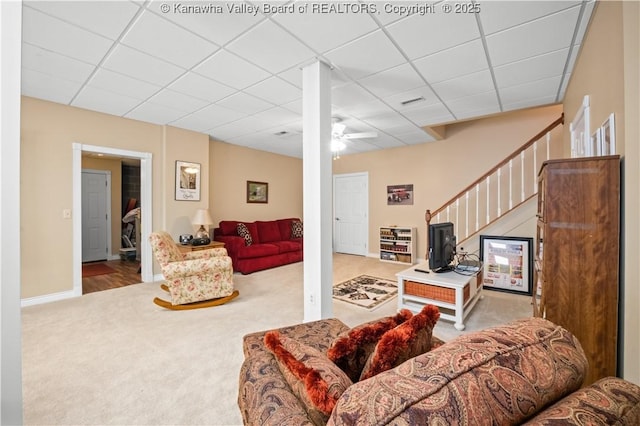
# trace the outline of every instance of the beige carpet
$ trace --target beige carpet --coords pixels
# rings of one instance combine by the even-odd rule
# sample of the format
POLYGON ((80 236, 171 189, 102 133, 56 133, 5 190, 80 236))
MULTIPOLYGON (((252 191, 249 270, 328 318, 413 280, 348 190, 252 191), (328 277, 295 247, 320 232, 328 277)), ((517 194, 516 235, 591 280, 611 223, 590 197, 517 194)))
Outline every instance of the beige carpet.
MULTIPOLYGON (((237 274, 233 277, 240 296, 228 304, 212 308, 188 311, 169 311, 152 304, 153 297, 164 295, 158 284, 141 284, 90 294, 78 298, 23 308, 23 371, 24 423, 28 425, 238 425, 242 423, 237 404, 238 374, 243 358, 241 344, 242 336, 251 332, 299 323, 303 319, 302 262, 245 276, 237 274)), ((506 322, 515 318, 531 316, 529 297, 486 290, 484 299, 480 300, 466 321, 467 332, 506 322)), ((361 274, 392 279, 404 266, 356 256, 336 255, 334 259, 334 284, 361 274)), ((396 303, 392 301, 371 312, 345 303, 333 303, 334 315, 350 326, 396 312, 396 303)), ((440 321, 433 332, 439 337, 448 341, 460 334, 450 322, 440 321)))

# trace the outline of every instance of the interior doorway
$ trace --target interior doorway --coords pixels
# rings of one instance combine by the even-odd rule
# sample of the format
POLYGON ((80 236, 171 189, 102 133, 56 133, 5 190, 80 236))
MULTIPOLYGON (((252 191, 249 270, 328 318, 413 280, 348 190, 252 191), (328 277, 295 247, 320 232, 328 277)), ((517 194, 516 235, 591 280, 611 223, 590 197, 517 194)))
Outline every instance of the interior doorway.
POLYGON ((368 173, 353 173, 351 174, 341 174, 333 176, 334 186, 333 190, 334 202, 334 252, 366 256, 368 252, 368 173))
POLYGON ((111 171, 102 170, 82 169, 82 176, 82 263, 109 259, 111 253, 111 171))
POLYGON ((151 248, 148 239, 152 226, 152 154, 148 153, 75 143, 73 143, 73 211, 77 213, 72 215, 73 239, 73 296, 79 296, 83 295, 82 286, 82 217, 80 213, 82 209, 82 155, 87 153, 102 154, 106 156, 140 160, 140 242, 140 269, 142 282, 149 282, 153 280, 151 248))

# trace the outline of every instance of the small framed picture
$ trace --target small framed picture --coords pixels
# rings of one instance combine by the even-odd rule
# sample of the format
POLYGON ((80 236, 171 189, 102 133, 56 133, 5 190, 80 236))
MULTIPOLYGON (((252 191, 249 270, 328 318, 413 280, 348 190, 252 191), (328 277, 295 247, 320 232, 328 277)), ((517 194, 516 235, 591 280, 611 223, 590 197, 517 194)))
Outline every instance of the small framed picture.
POLYGON ((175 190, 175 199, 181 201, 200 201, 201 183, 201 165, 197 163, 181 161, 176 161, 175 190))
POLYGON ((247 203, 268 203, 268 183, 264 182, 247 181, 247 186, 246 184, 247 192, 247 203))
POLYGON ((602 124, 600 131, 601 133, 602 155, 615 155, 616 151, 615 136, 615 124, 614 115, 615 114, 611 113, 607 120, 602 124))
POLYGON ((404 184, 400 185, 391 185, 387 186, 387 205, 413 205, 413 184, 404 184))
POLYGON ((483 263, 483 287, 490 290, 494 290, 532 295, 533 279, 532 271, 533 265, 533 238, 528 238, 480 235, 480 257, 483 263))

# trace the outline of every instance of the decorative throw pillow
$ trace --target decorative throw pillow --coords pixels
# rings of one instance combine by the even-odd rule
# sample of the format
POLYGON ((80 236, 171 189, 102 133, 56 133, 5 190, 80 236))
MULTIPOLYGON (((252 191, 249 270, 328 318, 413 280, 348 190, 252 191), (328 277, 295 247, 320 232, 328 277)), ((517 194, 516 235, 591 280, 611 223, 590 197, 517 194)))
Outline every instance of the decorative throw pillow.
POLYGON ((245 245, 248 246, 252 245, 253 241, 250 233, 247 227, 244 223, 239 223, 238 222, 236 231, 239 236, 244 238, 245 242, 245 245))
POLYGON ((366 363, 361 373, 360 380, 364 380, 397 366, 409 359, 431 350, 431 341, 433 328, 440 317, 440 313, 437 307, 433 305, 425 305, 421 312, 415 315, 407 321, 388 331, 382 336, 366 363))
POLYGON ((292 239, 299 238, 303 238, 303 224, 300 220, 295 220, 291 222, 291 237, 292 239))
POLYGON ((264 338, 265 346, 274 354, 283 375, 293 392, 304 405, 311 420, 316 424, 326 424, 329 417, 338 399, 342 394, 352 383, 345 373, 341 370, 322 353, 316 349, 303 344, 293 339, 281 335, 276 331, 271 331, 266 333, 264 338))
POLYGON ((377 320, 365 323, 351 329, 339 335, 328 350, 327 354, 328 358, 332 361, 346 373, 353 382, 357 382, 366 363, 371 354, 374 350, 380 338, 388 331, 410 319, 413 315, 410 310, 404 309, 392 317, 387 317, 377 320))

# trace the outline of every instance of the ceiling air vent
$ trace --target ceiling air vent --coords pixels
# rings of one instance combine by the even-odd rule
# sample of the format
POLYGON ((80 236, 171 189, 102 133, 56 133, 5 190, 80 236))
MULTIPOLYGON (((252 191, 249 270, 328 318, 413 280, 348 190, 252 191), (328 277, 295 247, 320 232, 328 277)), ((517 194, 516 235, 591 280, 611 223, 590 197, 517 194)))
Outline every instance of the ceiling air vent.
POLYGON ((404 101, 401 102, 401 105, 404 106, 418 102, 424 101, 426 99, 423 97, 416 97, 418 98, 411 99, 404 101))

